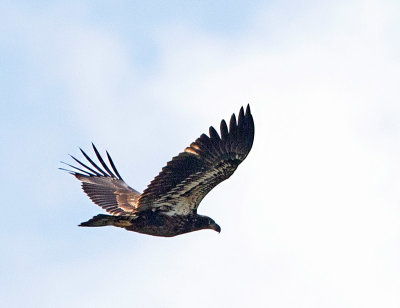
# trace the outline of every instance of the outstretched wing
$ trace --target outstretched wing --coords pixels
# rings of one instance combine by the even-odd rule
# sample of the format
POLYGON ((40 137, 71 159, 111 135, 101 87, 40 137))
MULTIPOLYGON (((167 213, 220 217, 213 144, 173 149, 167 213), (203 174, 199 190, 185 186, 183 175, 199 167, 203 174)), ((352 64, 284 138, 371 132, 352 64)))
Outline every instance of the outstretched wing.
POLYGON ((93 143, 92 145, 95 153, 99 161, 104 169, 100 168, 82 149, 80 149, 85 158, 87 159, 91 166, 88 166, 72 156, 71 156, 83 169, 74 166, 69 164, 65 164, 74 169, 70 170, 59 168, 66 171, 67 171, 75 176, 79 180, 82 182, 82 189, 94 203, 98 205, 113 215, 133 215, 137 210, 140 193, 127 185, 118 172, 108 152, 107 155, 109 162, 114 172, 114 174, 104 161, 93 143))
POLYGON ((226 123, 223 119, 220 126, 221 132, 221 138, 212 126, 209 130, 210 136, 203 134, 184 151, 170 161, 162 170, 159 174, 148 186, 139 199, 139 210, 153 209, 163 210, 169 215, 187 215, 196 211, 199 204, 209 191, 217 185, 231 176, 238 166, 246 157, 251 150, 254 138, 254 124, 249 105, 248 105, 245 113, 243 107, 240 110, 237 122, 235 114, 232 115, 229 125, 229 131, 226 123))

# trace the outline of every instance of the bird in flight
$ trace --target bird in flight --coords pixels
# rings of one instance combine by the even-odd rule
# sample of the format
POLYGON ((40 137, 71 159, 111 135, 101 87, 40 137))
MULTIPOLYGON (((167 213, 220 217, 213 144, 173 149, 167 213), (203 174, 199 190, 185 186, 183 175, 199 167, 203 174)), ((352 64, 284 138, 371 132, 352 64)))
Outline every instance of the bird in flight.
POLYGON ((161 171, 141 194, 126 184, 118 172, 110 155, 106 151, 109 166, 104 161, 96 147, 92 144, 94 152, 101 166, 96 163, 81 149, 82 154, 87 160, 86 164, 71 155, 73 160, 80 165, 74 166, 66 163, 71 169, 59 168, 73 174, 81 183, 83 190, 93 202, 107 211, 110 215, 100 214, 78 225, 84 227, 92 227, 113 226, 136 232, 155 236, 170 237, 194 231, 205 229, 210 229, 220 232, 222 228, 209 217, 197 214, 197 208, 204 197, 217 185, 231 176, 239 165, 246 157, 252 148, 254 137, 254 123, 249 104, 245 112, 243 107, 239 110, 238 119, 233 113, 229 123, 229 131, 226 122, 222 120, 220 126, 220 136, 212 126, 209 129, 209 136, 203 134, 180 154, 172 159, 161 171))

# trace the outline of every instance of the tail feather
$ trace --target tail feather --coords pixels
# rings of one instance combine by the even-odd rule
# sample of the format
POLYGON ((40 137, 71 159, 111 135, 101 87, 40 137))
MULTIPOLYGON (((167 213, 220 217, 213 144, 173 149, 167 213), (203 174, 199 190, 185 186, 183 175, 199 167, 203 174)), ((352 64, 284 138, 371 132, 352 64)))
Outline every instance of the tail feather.
POLYGON ((127 227, 132 225, 131 218, 133 217, 116 216, 101 214, 95 216, 89 220, 85 222, 83 222, 78 226, 83 227, 101 227, 106 226, 127 227))

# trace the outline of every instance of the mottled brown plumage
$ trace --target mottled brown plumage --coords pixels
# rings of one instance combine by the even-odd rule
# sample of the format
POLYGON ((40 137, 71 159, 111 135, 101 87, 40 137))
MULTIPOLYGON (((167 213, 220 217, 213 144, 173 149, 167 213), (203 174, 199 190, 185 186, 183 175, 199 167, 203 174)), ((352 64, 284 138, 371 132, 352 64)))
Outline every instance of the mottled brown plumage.
POLYGON ((90 164, 90 166, 71 156, 80 166, 80 168, 67 164, 72 170, 62 169, 69 172, 82 182, 82 188, 92 201, 112 215, 100 214, 79 226, 97 227, 110 225, 123 228, 127 230, 151 235, 168 237, 204 229, 210 229, 220 232, 220 228, 211 218, 197 214, 197 209, 200 203, 207 193, 217 185, 231 176, 238 166, 246 157, 251 149, 254 138, 254 124, 249 105, 244 113, 243 107, 239 110, 238 120, 233 113, 228 126, 223 119, 220 126, 221 138, 212 126, 209 130, 210 136, 203 134, 181 153, 170 161, 148 186, 146 190, 141 194, 126 184, 118 172, 108 152, 107 156, 111 170, 93 144, 94 153, 101 164, 101 168, 81 149, 82 154, 90 164))

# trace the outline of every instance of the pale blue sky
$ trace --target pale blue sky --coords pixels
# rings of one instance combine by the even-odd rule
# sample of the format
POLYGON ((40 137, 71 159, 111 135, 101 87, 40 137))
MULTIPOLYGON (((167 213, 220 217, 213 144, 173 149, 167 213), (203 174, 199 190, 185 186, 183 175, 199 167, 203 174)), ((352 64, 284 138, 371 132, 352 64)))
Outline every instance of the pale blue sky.
POLYGON ((0 232, 0 307, 190 307, 260 307, 399 307, 400 271, 400 122, 399 85, 400 80, 399 5, 392 1, 305 1, 300 5, 298 1, 37 1, 2 1, 0 5, 0 113, 3 208, 0 232), (216 188, 203 202, 199 211, 214 218, 222 227, 222 233, 202 231, 170 239, 155 238, 111 228, 83 229, 76 226, 101 211, 84 195, 75 179, 57 169, 61 160, 70 162, 67 153, 79 156, 78 146, 90 151, 90 142, 111 153, 121 174, 130 186, 142 191, 168 160, 181 151, 203 132, 247 103, 251 103, 256 125, 255 145, 248 158, 230 179, 216 188))

